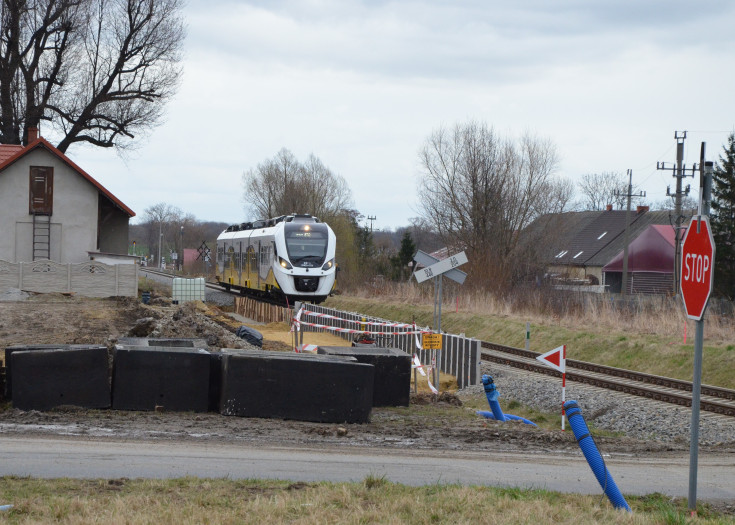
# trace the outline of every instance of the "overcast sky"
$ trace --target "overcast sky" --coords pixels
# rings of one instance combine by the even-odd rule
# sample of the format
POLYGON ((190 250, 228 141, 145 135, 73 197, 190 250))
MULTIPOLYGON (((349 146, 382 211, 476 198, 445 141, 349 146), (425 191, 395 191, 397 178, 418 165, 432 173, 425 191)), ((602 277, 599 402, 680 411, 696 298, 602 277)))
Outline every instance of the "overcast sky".
POLYGON ((166 120, 124 161, 113 151, 76 146, 66 153, 142 217, 147 206, 166 201, 201 219, 237 223, 248 219, 243 206, 242 174, 287 147, 302 162, 311 152, 348 181, 358 212, 377 217, 373 227, 381 229, 407 225, 418 213, 419 148, 434 129, 475 119, 494 127, 502 136, 515 137, 527 132, 553 140, 561 160, 557 174, 575 181, 587 173, 633 169, 634 183, 647 192, 647 201, 660 202, 675 181, 669 172, 656 171, 656 161, 676 161, 675 131, 687 130, 685 163, 699 162, 700 142, 707 141, 708 160, 716 160, 735 122, 735 3, 730 0, 630 0, 430 1, 254 1, 190 0, 184 12, 188 29, 181 89, 167 108, 166 120))

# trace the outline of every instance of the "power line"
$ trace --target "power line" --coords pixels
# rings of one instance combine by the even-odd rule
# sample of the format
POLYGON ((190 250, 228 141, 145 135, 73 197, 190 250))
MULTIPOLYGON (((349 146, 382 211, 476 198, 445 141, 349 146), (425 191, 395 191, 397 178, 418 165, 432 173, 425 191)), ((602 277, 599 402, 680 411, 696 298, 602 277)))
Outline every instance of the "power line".
POLYGON ((625 220, 624 243, 623 267, 622 274, 621 294, 624 296, 627 292, 628 270, 628 255, 629 233, 629 220, 631 204, 631 198, 645 197, 647 195, 644 191, 634 194, 632 192, 632 170, 628 168, 627 173, 629 177, 629 182, 627 194, 621 195, 619 190, 615 192, 618 198, 622 196, 627 197, 627 204, 625 220))
POLYGON ((676 165, 668 166, 666 162, 657 163, 657 170, 671 171, 676 180, 676 191, 672 194, 667 186, 667 196, 671 196, 675 198, 675 252, 674 283, 674 294, 678 294, 681 262, 681 240, 682 230, 687 227, 682 226, 683 221, 682 210, 682 201, 683 197, 689 195, 691 185, 687 185, 685 189, 682 189, 682 179, 688 176, 694 177, 694 173, 697 168, 696 164, 687 168, 683 162, 684 154, 684 142, 687 136, 687 131, 675 131, 675 138, 677 146, 677 158, 676 165))

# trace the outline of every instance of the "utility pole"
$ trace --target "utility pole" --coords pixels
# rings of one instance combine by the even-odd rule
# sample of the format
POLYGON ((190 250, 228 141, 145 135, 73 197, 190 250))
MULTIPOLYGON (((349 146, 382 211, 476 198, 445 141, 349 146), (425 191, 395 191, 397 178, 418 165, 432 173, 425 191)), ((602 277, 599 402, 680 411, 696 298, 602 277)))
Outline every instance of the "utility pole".
POLYGON ((370 221, 370 229, 371 235, 373 232, 373 221, 377 220, 376 219, 376 216, 368 216, 367 219, 368 220, 370 221))
POLYGON ((657 170, 663 170, 672 171, 672 176, 676 177, 676 190, 674 194, 671 194, 670 187, 667 187, 667 196, 672 196, 675 200, 675 215, 674 219, 675 239, 675 248, 674 285, 674 294, 678 296, 680 288, 681 250, 682 235, 687 226, 682 226, 683 219, 682 212, 682 198, 690 193, 690 184, 683 189, 682 179, 687 176, 694 176, 696 165, 688 168, 683 164, 684 148, 684 142, 687 135, 687 131, 675 131, 675 139, 677 142, 677 161, 675 166, 667 166, 665 162, 657 163, 657 170))
POLYGON ((642 191, 636 194, 632 194, 632 170, 628 168, 627 173, 629 177, 629 181, 628 190, 626 195, 620 195, 619 189, 616 193, 616 197, 627 197, 627 204, 625 220, 624 241, 624 250, 623 263, 622 278, 621 295, 625 296, 627 292, 628 272, 628 257, 630 213, 632 197, 645 197, 646 193, 642 191))
POLYGON ((156 266, 160 269, 162 265, 163 257, 161 252, 162 238, 162 222, 163 221, 159 220, 159 233, 158 254, 158 259, 156 266))

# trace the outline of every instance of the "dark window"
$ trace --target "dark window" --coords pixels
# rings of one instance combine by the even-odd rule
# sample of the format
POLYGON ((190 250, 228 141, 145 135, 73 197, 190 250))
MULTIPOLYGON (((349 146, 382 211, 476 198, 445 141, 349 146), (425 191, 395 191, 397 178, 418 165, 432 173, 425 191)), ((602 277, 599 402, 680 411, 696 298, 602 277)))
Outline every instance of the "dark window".
POLYGON ((30 166, 29 214, 47 215, 51 215, 53 206, 53 167, 46 167, 30 166))
POLYGON ((286 244, 288 253, 290 260, 293 264, 297 264, 302 261, 310 261, 316 264, 322 264, 326 255, 328 238, 326 231, 311 231, 295 230, 286 233, 286 244))

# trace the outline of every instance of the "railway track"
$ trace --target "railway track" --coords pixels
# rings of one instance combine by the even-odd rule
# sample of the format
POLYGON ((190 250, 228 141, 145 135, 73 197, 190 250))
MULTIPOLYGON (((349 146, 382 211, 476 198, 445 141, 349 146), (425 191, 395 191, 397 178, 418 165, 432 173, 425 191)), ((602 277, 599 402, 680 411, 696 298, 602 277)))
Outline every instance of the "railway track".
MULTIPOLYGON (((691 406, 692 402, 691 396, 692 386, 690 382, 580 361, 566 359, 566 376, 568 380, 682 406, 691 406)), ((551 376, 559 377, 560 373, 547 367, 536 360, 539 353, 483 341, 481 357, 484 361, 493 362, 551 376)), ((728 416, 735 417, 735 390, 702 385, 700 403, 700 409, 728 416)))
MULTIPOLYGON (((659 376, 571 359, 566 359, 566 376, 568 380, 636 396, 683 406, 691 406, 692 382, 659 376)), ((560 373, 543 365, 536 360, 539 353, 518 348, 482 341, 481 359, 485 361, 493 362, 541 374, 559 377, 560 373)), ((705 385, 701 386, 700 409, 707 411, 735 418, 735 390, 705 385)), ((214 291, 239 295, 215 284, 205 283, 206 287, 214 291)), ((158 270, 146 269, 142 271, 170 278, 175 276, 158 270)))
MULTIPOLYGON (((264 303, 282 306, 287 306, 278 301, 265 297, 257 296, 249 294, 243 294, 237 291, 228 290, 223 286, 205 281, 205 288, 213 291, 231 295, 234 296, 245 296, 254 298, 264 303)), ((140 268, 141 272, 172 279, 180 276, 158 270, 149 268, 140 268)))

